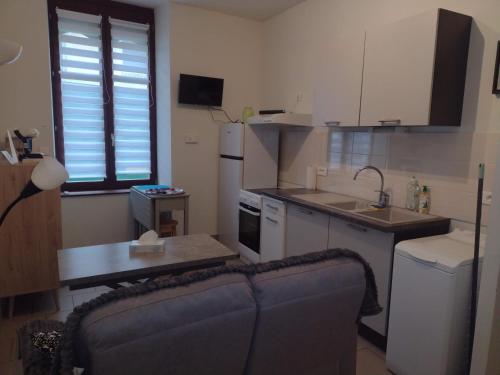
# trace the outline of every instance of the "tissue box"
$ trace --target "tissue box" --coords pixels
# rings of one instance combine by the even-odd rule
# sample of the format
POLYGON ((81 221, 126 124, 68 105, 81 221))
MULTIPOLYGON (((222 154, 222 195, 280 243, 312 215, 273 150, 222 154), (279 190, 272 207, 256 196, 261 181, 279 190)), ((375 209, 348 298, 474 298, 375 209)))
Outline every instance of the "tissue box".
POLYGON ((131 242, 129 246, 129 251, 130 255, 144 254, 153 253, 160 253, 164 252, 164 250, 165 240, 158 239, 155 243, 151 244, 142 244, 137 240, 131 242))

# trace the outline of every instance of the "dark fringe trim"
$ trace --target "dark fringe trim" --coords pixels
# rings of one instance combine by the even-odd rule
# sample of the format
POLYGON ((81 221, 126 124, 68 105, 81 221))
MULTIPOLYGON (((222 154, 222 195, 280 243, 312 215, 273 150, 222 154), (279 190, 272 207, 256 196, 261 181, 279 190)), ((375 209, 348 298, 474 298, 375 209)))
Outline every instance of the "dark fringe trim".
POLYGON ((56 375, 72 375, 76 358, 74 344, 81 320, 94 310, 113 302, 150 293, 158 290, 185 286, 195 282, 204 281, 223 274, 239 273, 248 276, 295 266, 305 265, 344 257, 355 259, 363 265, 365 271, 366 289, 360 312, 360 316, 376 315, 382 311, 378 303, 378 295, 374 275, 370 266, 358 253, 345 249, 332 249, 265 263, 257 264, 217 267, 186 274, 160 281, 151 281, 141 284, 134 285, 130 287, 113 290, 75 308, 73 312, 69 315, 64 325, 63 336, 54 363, 51 374, 56 375))

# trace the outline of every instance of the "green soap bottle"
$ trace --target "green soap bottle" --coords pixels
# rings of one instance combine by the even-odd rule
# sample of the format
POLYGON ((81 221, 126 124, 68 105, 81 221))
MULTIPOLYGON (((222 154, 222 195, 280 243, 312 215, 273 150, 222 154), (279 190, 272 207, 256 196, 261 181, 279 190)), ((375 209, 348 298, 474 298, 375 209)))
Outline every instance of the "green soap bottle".
POLYGON ((419 213, 425 214, 429 214, 430 210, 430 190, 428 186, 424 185, 420 194, 419 199, 419 205, 418 209, 419 213))

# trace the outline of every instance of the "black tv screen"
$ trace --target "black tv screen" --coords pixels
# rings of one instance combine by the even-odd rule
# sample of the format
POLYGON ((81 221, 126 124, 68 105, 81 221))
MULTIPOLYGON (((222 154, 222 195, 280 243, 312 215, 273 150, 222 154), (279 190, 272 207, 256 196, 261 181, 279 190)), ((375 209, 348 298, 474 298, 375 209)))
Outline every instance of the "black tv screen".
POLYGON ((178 103, 182 104, 199 105, 218 107, 222 106, 224 79, 182 74, 180 74, 178 103))

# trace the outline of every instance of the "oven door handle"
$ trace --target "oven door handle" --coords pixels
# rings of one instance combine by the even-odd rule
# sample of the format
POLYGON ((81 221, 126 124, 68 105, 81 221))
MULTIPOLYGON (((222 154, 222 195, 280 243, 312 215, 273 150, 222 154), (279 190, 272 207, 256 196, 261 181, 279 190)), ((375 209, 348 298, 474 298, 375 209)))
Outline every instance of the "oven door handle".
POLYGON ((240 210, 244 212, 257 217, 261 216, 260 212, 256 213, 257 212, 253 212, 243 207, 239 206, 239 210, 240 210))

